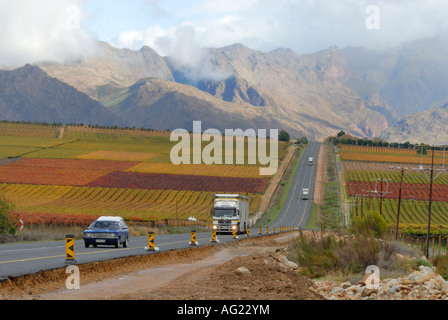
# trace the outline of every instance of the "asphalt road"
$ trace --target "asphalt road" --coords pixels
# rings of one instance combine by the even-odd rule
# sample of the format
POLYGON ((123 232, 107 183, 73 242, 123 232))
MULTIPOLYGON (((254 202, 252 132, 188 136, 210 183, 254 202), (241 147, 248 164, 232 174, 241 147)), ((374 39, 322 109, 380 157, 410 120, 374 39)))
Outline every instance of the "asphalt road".
MULTIPOLYGON (((23 275, 36 273, 40 271, 66 267, 66 248, 65 241, 53 241, 51 242, 44 242, 9 244, 0 244, 0 280, 23 275)), ((309 218, 316 170, 316 164, 308 166, 308 157, 312 157, 316 160, 319 147, 319 143, 311 143, 304 152, 292 184, 290 192, 284 207, 279 216, 269 227, 272 234, 272 227, 289 226, 296 226, 305 227, 309 218), (302 188, 310 188, 310 200, 301 200, 301 194, 302 188)), ((85 248, 83 240, 75 241, 75 259, 77 264, 83 264, 96 261, 108 260, 122 257, 155 253, 145 249, 148 245, 148 237, 132 237, 127 248, 119 248, 103 246, 85 248)), ((155 235, 155 246, 159 252, 176 249, 190 248, 191 234, 176 234, 174 235, 155 235)), ((211 233, 198 233, 196 237, 197 245, 211 244, 211 233)), ((232 235, 218 235, 218 242, 235 241, 232 235)), ((258 236, 258 230, 251 229, 251 236, 258 236)), ((247 235, 238 235, 240 239, 247 235)), ((265 235, 265 229, 261 232, 265 235)))
POLYGON ((316 142, 309 144, 302 155, 300 162, 292 183, 291 188, 286 201, 278 217, 271 223, 270 227, 276 227, 276 229, 283 226, 293 226, 301 228, 306 228, 310 215, 316 174, 316 163, 320 144, 316 142), (309 188, 309 200, 303 200, 302 198, 302 188, 309 188), (309 156, 314 158, 314 162, 311 167, 308 163, 309 156))

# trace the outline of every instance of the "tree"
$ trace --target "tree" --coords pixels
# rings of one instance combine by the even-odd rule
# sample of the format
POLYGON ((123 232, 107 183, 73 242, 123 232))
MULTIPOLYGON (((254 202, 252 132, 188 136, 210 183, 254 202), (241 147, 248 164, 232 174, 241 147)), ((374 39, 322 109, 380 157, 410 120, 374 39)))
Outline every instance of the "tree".
POLYGON ((342 137, 340 136, 346 135, 344 131, 340 131, 337 135, 337 137, 342 137))
POLYGON ((3 200, 0 200, 0 235, 3 234, 15 234, 15 230, 16 230, 15 226, 12 222, 10 214, 11 210, 11 205, 7 202, 3 200))
POLYGON ((284 130, 281 130, 279 134, 278 140, 281 141, 289 142, 290 138, 289 133, 284 130))
POLYGON ((308 141, 306 137, 302 137, 296 141, 298 142, 296 143, 307 144, 308 142, 308 141))

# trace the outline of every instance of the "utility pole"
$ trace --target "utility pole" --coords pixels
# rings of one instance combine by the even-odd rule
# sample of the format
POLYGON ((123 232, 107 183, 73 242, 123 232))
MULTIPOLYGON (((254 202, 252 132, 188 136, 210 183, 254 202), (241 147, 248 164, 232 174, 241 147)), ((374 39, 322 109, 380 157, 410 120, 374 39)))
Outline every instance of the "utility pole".
POLYGON ((434 177, 433 179, 434 171, 434 147, 432 147, 432 158, 430 174, 430 183, 429 198, 428 217, 427 233, 426 242, 425 254, 427 259, 429 258, 429 241, 430 229, 431 217, 432 197, 432 191, 433 183, 434 177))
MULTIPOLYGON (((377 195, 380 197, 380 214, 382 217, 383 213, 383 208, 382 210, 383 204, 383 199, 386 195, 391 193, 389 190, 389 183, 390 179, 383 179, 380 178, 372 180, 375 181, 375 189, 373 190, 367 191, 365 192, 374 194, 375 199, 377 195), (383 191, 383 182, 387 183, 386 184, 386 189, 387 190, 383 191), (377 181, 381 182, 380 183, 380 190, 378 191, 377 181)), ((370 207, 370 203, 369 201, 369 205, 370 207)))
MULTIPOLYGON (((402 189, 402 186, 404 175, 405 170, 408 170, 408 168, 404 168, 396 167, 401 171, 399 187, 398 204, 397 211, 396 230, 395 237, 396 241, 398 239, 399 227, 400 216, 401 208, 402 189)), ((393 169, 393 165, 389 168, 393 169)))
POLYGON ((364 212, 363 205, 364 207, 364 198, 369 197, 369 211, 370 209, 370 196, 368 194, 364 194, 366 193, 365 190, 362 190, 362 193, 356 196, 360 198, 361 204, 361 218, 363 218, 364 212))
POLYGON ((397 218, 396 229, 395 240, 397 240, 398 239, 400 215, 401 205, 402 187, 403 180, 404 174, 404 168, 402 168, 401 171, 400 181, 399 188, 398 209, 397 207, 397 218))
POLYGON ((425 249, 425 255, 428 260, 429 256, 429 239, 430 233, 432 202, 432 198, 433 182, 442 172, 446 171, 445 168, 445 150, 444 148, 442 169, 434 169, 434 158, 435 150, 434 146, 430 149, 432 149, 432 155, 430 173, 430 177, 429 177, 425 174, 423 165, 423 161, 421 159, 421 164, 419 170, 419 171, 423 173, 426 178, 429 179, 430 184, 429 187, 429 201, 428 212, 427 227, 427 231, 425 249), (434 176, 434 172, 435 170, 440 171, 436 176, 434 176))

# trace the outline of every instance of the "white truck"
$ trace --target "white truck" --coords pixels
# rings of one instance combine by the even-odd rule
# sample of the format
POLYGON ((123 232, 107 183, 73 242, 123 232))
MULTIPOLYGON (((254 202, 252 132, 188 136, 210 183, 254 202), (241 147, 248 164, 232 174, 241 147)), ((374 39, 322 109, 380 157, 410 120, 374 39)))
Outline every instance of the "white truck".
POLYGON ((237 194, 215 194, 214 199, 214 205, 212 211, 213 230, 219 233, 233 233, 235 229, 238 234, 246 233, 249 226, 249 201, 248 197, 237 194))
POLYGON ((314 160, 314 158, 313 157, 309 157, 308 164, 308 165, 313 166, 314 160))
POLYGON ((302 191, 302 199, 304 200, 308 200, 309 198, 309 189, 307 188, 303 188, 302 191))

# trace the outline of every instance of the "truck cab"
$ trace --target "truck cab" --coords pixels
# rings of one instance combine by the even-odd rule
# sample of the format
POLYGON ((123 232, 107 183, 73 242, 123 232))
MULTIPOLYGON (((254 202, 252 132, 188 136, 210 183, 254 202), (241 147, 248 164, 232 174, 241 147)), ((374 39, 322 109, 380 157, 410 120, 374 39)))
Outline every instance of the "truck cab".
POLYGON ((304 200, 308 200, 309 198, 309 189, 307 188, 303 188, 302 191, 302 199, 304 200))
POLYGON ((212 210, 213 230, 219 233, 232 233, 235 231, 238 233, 242 233, 246 232, 249 225, 249 205, 247 197, 239 195, 215 195, 214 206, 212 210))
POLYGON ((314 162, 314 158, 313 157, 309 157, 308 161, 308 165, 312 166, 314 162))

